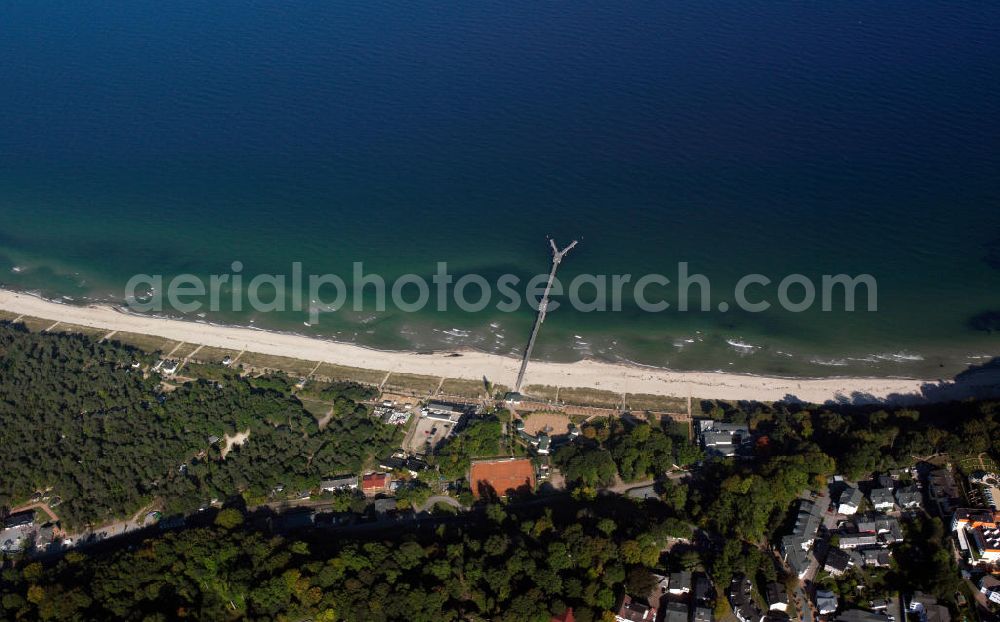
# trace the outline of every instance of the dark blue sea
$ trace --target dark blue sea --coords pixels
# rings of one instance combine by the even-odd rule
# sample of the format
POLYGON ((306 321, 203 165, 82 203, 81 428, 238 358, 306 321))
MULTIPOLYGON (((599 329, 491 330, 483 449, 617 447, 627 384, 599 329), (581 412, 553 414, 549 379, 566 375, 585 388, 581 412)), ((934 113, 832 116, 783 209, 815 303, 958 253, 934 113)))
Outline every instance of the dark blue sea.
MULTIPOLYGON (((245 274, 286 273, 300 260, 307 272, 349 274, 352 261, 391 279, 407 273, 430 276, 443 260, 455 274, 528 276, 549 270, 547 235, 580 242, 561 266, 559 275, 677 273, 678 261, 711 280, 711 312, 677 312, 676 303, 665 313, 644 313, 627 295, 620 312, 585 312, 564 306, 547 317, 535 352, 544 359, 567 360, 592 357, 676 368, 807 375, 944 375, 1000 355, 1000 333, 986 331, 1000 300, 1000 6, 987 2, 543 2, 515 0, 476 2, 97 2, 57 0, 0 3, 0 284, 74 302, 121 299, 132 274, 224 274, 238 259, 245 274), (773 280, 754 297, 769 297, 785 275, 870 274, 878 280, 878 311, 718 311, 740 277, 750 272, 773 280)), ((513 354, 524 346, 534 312, 525 307, 515 312, 344 310, 306 327, 303 313, 208 312, 188 319, 236 323, 319 335, 390 349, 474 348, 513 354)))

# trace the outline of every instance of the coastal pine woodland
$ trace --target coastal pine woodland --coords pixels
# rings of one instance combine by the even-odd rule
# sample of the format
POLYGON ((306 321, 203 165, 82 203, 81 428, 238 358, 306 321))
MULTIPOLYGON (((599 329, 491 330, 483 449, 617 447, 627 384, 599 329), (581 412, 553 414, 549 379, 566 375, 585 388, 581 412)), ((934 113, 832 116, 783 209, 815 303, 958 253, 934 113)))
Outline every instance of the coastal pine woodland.
MULTIPOLYGON (((276 487, 308 491, 330 473, 355 472, 400 444, 399 431, 369 415, 374 389, 345 382, 322 388, 334 411, 321 427, 283 376, 248 377, 221 367, 201 370, 200 379, 168 388, 156 374, 143 373, 153 356, 124 345, 97 341, 78 335, 30 333, 18 324, 0 323, 0 446, 3 452, 0 506, 14 507, 42 489, 56 500, 62 529, 71 530, 129 517, 156 500, 168 514, 189 516, 188 524, 54 555, 5 557, 0 578, 0 620, 399 620, 424 621, 473 620, 546 621, 571 609, 576 621, 606 620, 625 594, 645 594, 655 587, 653 572, 696 570, 712 578, 716 620, 728 613, 724 589, 737 575, 792 586, 796 583, 769 549, 794 515, 794 501, 806 491, 820 492, 834 473, 855 479, 939 454, 996 456, 1000 451, 1000 403, 970 401, 913 408, 818 407, 784 404, 706 404, 714 418, 749 425, 756 439, 745 459, 710 459, 673 427, 601 418, 583 425, 579 439, 556 450, 551 462, 565 477, 567 491, 529 491, 502 502, 486 499, 474 503, 465 487, 466 510, 437 510, 421 521, 331 529, 274 530, 262 504, 276 487), (618 480, 636 481, 685 468, 685 477, 661 480, 656 498, 632 499, 605 491, 618 480), (222 455, 225 440, 241 433, 251 440, 222 455)), ((870 595, 919 590, 938 596, 955 614, 969 611, 955 598, 963 586, 940 519, 921 512, 904 519, 905 541, 894 545, 892 565, 857 578, 822 580, 848 604, 859 602, 857 584, 863 579, 870 595)), ((468 461, 503 447, 508 415, 500 410, 467 427, 430 457, 434 483, 453 482, 458 491, 468 461)))

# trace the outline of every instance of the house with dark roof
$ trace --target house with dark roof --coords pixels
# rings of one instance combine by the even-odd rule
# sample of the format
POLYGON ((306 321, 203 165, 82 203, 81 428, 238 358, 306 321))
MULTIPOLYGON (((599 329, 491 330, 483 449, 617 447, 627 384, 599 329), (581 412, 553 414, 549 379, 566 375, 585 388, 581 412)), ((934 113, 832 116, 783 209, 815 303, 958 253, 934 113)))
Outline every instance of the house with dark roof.
POLYGON ((980 592, 986 596, 989 601, 995 604, 1000 604, 1000 579, 990 574, 985 574, 980 580, 979 584, 980 592))
POLYGON ((751 438, 749 430, 746 425, 730 423, 708 419, 698 420, 699 439, 707 454, 719 456, 734 456, 740 447, 749 443, 751 438))
POLYGON ((666 605, 663 622, 688 622, 689 613, 687 605, 677 602, 671 602, 666 605))
POLYGON ((950 614, 948 608, 938 603, 936 597, 918 591, 913 593, 909 601, 907 611, 911 614, 915 614, 921 622, 950 622, 950 614))
POLYGON ((800 579, 805 577, 811 565, 811 559, 807 554, 814 542, 823 518, 823 511, 815 502, 809 499, 800 499, 798 510, 792 532, 781 538, 779 548, 783 559, 792 569, 800 579))
POLYGON ((345 475, 323 480, 320 483, 321 491, 330 492, 341 490, 356 489, 358 488, 358 479, 356 475, 345 475))
POLYGON ((789 604, 788 594, 785 586, 776 582, 772 582, 766 585, 766 598, 770 611, 776 611, 787 612, 789 604))
POLYGON ((751 595, 752 584, 751 580, 742 575, 737 575, 731 581, 728 593, 729 602, 732 608, 734 614, 740 622, 759 622, 764 615, 758 608, 751 595))
POLYGON ((828 549, 826 560, 824 566, 824 570, 834 576, 839 576, 845 573, 852 564, 851 556, 846 552, 836 547, 828 549))
POLYGON ((948 469, 942 468, 930 472, 928 476, 928 498, 937 505, 939 513, 943 515, 951 514, 960 504, 962 496, 952 473, 948 469))
POLYGON ((916 509, 922 507, 922 492, 915 486, 909 486, 898 489, 895 493, 896 502, 902 509, 916 509))
POLYGON ((836 596, 833 592, 826 590, 817 590, 815 601, 818 612, 822 615, 828 615, 834 613, 838 607, 838 600, 836 596))
POLYGON ((873 506, 877 511, 886 512, 893 510, 895 507, 895 499, 891 488, 875 488, 869 492, 869 497, 873 506))
POLYGON ((35 520, 35 510, 27 510, 21 512, 13 513, 7 516, 3 523, 4 527, 8 528, 29 527, 33 525, 35 520))
POLYGON ((713 610, 707 607, 695 607, 693 611, 693 622, 713 622, 713 610))
POLYGON ((705 605, 709 604, 713 599, 711 583, 707 577, 700 574, 695 580, 694 585, 693 598, 695 603, 705 605))
POLYGON ((891 556, 888 550, 882 549, 866 549, 859 552, 862 564, 867 567, 886 567, 890 565, 891 556))
POLYGON ((855 487, 847 487, 841 493, 839 499, 837 513, 844 515, 852 515, 857 512, 863 500, 863 496, 860 490, 855 487))
POLYGON ((692 573, 688 571, 670 572, 668 582, 668 592, 672 595, 680 595, 690 593, 692 585, 692 573))

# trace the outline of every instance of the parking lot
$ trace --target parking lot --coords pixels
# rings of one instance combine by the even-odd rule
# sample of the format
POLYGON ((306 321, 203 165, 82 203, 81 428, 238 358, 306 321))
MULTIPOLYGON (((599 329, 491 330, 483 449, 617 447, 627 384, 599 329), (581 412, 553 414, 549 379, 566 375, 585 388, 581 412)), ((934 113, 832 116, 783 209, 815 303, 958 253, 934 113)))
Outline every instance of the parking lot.
POLYGON ((455 423, 437 420, 421 416, 417 421, 414 432, 409 439, 405 448, 409 452, 423 455, 443 441, 451 432, 455 423))

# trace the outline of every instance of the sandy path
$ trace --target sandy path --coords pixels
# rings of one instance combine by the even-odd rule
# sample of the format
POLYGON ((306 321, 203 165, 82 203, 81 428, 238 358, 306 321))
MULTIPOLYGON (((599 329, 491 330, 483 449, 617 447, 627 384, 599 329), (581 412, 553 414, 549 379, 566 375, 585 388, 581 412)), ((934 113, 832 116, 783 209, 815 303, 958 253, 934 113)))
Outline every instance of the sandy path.
MULTIPOLYGON (((55 303, 30 295, 0 289, 0 308, 15 313, 106 330, 140 333, 211 347, 253 352, 369 369, 481 381, 484 376, 495 382, 511 384, 516 377, 519 361, 510 357, 467 350, 424 354, 375 350, 361 346, 281 333, 128 314, 108 306, 79 306, 55 303)), ((919 396, 924 385, 941 381, 894 378, 783 378, 707 372, 675 372, 664 369, 622 365, 589 360, 572 363, 533 362, 528 368, 526 384, 594 388, 610 391, 708 399, 775 401, 791 396, 803 401, 818 403, 852 398, 856 401, 881 400, 891 396, 919 396)), ((977 382, 995 388, 1000 382, 1000 370, 995 370, 977 382)))

